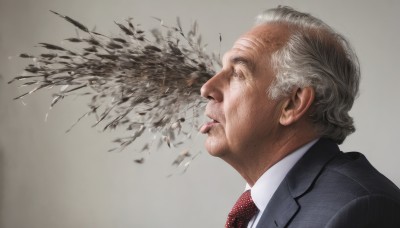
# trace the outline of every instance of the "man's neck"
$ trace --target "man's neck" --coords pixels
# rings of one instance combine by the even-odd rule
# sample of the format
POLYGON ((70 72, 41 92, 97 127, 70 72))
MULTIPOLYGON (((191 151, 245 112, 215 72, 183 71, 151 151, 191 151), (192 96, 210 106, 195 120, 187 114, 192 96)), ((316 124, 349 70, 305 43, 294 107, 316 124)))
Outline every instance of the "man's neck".
POLYGON ((319 137, 310 134, 306 138, 304 134, 301 138, 297 135, 295 135, 292 137, 283 138, 280 142, 276 142, 272 145, 265 148, 265 152, 257 154, 259 156, 254 156, 254 154, 249 155, 248 158, 249 159, 241 160, 245 162, 236 166, 231 165, 237 170, 250 186, 253 186, 255 183, 267 170, 293 152, 306 144, 319 137))

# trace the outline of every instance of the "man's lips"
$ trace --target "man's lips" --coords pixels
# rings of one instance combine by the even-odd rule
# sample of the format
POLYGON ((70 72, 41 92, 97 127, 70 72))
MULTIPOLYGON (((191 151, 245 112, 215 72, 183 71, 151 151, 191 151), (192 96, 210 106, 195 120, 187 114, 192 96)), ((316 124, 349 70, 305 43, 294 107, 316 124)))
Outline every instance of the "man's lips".
POLYGON ((200 132, 204 134, 207 134, 211 129, 214 125, 219 124, 219 122, 213 119, 210 120, 212 121, 207 122, 200 128, 200 132))

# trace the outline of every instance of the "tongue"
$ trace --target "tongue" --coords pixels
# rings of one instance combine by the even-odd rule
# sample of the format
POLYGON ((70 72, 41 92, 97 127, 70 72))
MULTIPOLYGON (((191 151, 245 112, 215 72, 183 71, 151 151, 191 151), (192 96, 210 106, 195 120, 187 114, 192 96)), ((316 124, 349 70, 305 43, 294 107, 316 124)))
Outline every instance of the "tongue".
POLYGON ((200 131, 203 135, 204 134, 208 133, 209 129, 210 131, 211 125, 213 122, 209 122, 204 124, 203 124, 201 128, 200 127, 200 131))

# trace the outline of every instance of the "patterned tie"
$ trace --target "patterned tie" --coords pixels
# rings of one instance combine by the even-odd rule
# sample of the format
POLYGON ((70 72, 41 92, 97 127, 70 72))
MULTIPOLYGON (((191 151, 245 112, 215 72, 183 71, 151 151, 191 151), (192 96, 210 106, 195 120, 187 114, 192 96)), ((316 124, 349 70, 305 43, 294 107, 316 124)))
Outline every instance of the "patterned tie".
POLYGON ((240 197, 232 209, 228 216, 227 223, 226 221, 225 227, 228 228, 246 228, 248 223, 251 219, 258 211, 258 209, 254 203, 251 197, 251 193, 250 190, 246 190, 240 197))

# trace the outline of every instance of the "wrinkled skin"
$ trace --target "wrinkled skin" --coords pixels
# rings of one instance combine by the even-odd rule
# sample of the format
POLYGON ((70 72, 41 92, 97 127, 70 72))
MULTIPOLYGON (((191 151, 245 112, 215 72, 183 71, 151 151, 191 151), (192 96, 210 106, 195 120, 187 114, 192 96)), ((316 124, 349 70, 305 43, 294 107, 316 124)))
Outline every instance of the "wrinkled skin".
POLYGON ((271 100, 268 96, 267 92, 275 76, 269 61, 270 55, 285 43, 287 36, 287 29, 278 25, 266 24, 255 27, 236 41, 233 46, 224 56, 222 70, 204 84, 201 90, 201 95, 209 99, 205 114, 213 120, 202 127, 201 132, 207 134, 205 146, 209 153, 214 156, 220 157, 229 163, 237 169, 241 169, 255 162, 265 162, 264 156, 270 152, 271 147, 280 136, 279 130, 282 105, 282 100, 271 100))

